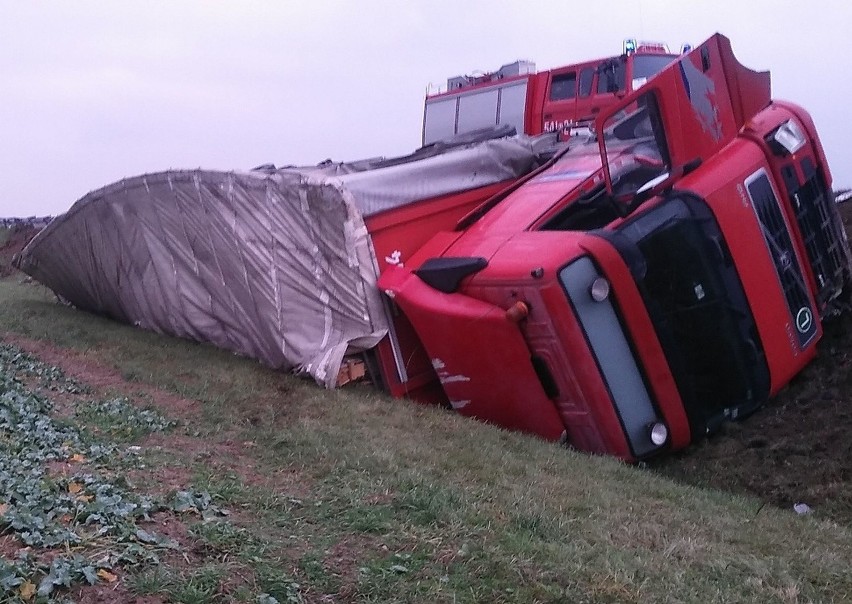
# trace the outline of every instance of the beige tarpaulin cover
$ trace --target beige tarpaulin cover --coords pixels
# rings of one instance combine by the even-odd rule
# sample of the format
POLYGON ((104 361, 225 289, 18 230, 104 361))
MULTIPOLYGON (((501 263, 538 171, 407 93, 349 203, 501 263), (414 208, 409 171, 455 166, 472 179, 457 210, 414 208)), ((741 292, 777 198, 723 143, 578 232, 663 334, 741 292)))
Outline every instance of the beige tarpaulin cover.
POLYGON ((355 165, 355 173, 338 163, 307 169, 261 169, 247 172, 171 171, 129 178, 87 194, 40 232, 20 254, 17 266, 78 307, 150 330, 210 343, 255 358, 272 367, 308 372, 321 384, 332 388, 345 353, 373 347, 387 332, 385 308, 376 287, 377 267, 363 216, 455 191, 467 190, 519 176, 536 165, 532 141, 522 137, 489 141, 420 159, 416 154, 407 160, 355 165))

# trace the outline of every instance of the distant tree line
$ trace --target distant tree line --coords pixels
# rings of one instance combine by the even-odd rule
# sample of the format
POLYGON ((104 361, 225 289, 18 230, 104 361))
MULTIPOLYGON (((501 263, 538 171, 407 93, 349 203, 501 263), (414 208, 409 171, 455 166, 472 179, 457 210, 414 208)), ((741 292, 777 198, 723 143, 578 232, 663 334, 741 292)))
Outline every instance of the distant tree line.
POLYGON ((17 226, 24 226, 38 228, 43 228, 52 220, 53 216, 29 216, 31 217, 13 218, 0 218, 0 227, 7 228, 11 228, 17 226))

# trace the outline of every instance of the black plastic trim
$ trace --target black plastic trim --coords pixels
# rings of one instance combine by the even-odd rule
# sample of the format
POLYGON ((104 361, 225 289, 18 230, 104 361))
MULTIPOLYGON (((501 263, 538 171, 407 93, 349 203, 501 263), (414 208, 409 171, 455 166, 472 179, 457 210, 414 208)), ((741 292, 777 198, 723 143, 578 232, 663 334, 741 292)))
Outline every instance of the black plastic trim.
POLYGON ((457 291, 460 284, 464 278, 481 270, 489 264, 484 257, 440 257, 429 259, 413 272, 427 284, 437 290, 446 293, 453 293, 457 291))

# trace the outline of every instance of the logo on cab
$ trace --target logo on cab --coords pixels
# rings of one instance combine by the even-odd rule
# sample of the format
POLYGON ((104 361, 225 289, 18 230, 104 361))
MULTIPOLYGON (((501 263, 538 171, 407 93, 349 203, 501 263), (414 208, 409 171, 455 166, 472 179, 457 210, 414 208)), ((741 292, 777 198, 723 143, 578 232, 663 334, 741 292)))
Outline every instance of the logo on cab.
POLYGON ((809 331, 813 323, 813 318, 812 313, 808 307, 802 307, 798 312, 796 316, 796 326, 798 331, 803 334, 809 331))

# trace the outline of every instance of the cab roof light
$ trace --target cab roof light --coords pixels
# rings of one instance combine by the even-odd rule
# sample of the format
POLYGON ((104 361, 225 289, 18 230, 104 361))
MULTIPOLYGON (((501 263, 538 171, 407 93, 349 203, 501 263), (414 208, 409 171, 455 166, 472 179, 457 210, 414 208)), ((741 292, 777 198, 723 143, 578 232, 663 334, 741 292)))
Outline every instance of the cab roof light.
POLYGON ((623 55, 630 55, 639 52, 639 53, 654 54, 670 54, 668 47, 665 43, 648 41, 638 41, 634 38, 625 39, 623 43, 623 55))
POLYGON ((655 42, 641 42, 637 48, 637 52, 640 52, 652 54, 669 54, 669 50, 667 45, 663 43, 655 42))

